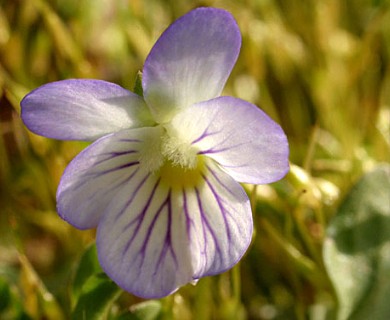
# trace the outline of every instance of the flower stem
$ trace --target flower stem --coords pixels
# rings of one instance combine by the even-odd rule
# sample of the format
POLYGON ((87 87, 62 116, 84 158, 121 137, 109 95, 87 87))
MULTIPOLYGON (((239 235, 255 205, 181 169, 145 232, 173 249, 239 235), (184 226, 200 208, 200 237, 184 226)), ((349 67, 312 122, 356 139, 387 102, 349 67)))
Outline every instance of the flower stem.
POLYGON ((238 306, 241 302, 241 280, 240 267, 240 263, 239 263, 235 265, 235 266, 232 270, 231 275, 232 273, 232 287, 234 300, 236 301, 237 305, 238 306))
POLYGON ((264 219, 261 220, 262 225, 269 235, 283 250, 295 263, 299 270, 304 273, 311 274, 315 274, 319 272, 316 265, 313 261, 306 257, 294 246, 283 238, 277 230, 273 227, 271 223, 264 219))

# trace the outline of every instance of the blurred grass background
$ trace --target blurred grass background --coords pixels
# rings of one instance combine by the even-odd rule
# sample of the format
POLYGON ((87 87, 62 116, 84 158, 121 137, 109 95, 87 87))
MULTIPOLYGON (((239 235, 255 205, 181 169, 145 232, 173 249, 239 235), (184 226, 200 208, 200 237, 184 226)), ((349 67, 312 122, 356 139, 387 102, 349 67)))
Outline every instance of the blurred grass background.
MULTIPOLYGON (((285 179, 269 186, 248 187, 254 210, 255 235, 249 251, 238 267, 220 276, 202 279, 195 287, 188 285, 173 296, 162 300, 164 319, 330 319, 337 305, 332 288, 323 265, 321 251, 326 226, 340 201, 357 178, 376 164, 390 160, 390 13, 388 0, 238 0, 234 1, 138 0, 0 0, 0 315, 7 319, 68 319, 71 307, 68 293, 73 271, 83 251, 94 239, 94 231, 78 231, 60 219, 55 212, 55 194, 59 179, 66 165, 87 144, 76 142, 62 142, 39 137, 27 131, 20 119, 20 101, 27 92, 47 82, 70 78, 95 78, 115 82, 130 90, 150 49, 163 30, 178 17, 198 6, 212 6, 226 9, 234 15, 241 30, 243 39, 241 54, 225 89, 225 94, 242 98, 258 105, 283 127, 290 141, 292 169, 285 179)), ((141 300, 124 293, 111 310, 111 314, 119 314, 141 300)))

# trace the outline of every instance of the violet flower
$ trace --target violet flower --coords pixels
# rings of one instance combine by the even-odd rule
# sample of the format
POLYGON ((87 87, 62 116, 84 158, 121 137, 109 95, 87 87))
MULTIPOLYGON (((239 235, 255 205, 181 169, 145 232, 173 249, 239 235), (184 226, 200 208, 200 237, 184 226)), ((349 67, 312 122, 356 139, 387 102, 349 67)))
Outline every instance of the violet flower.
POLYGON ((250 243, 252 234, 252 219, 249 199, 239 183, 264 184, 280 180, 288 170, 288 143, 281 127, 254 105, 239 99, 220 95, 239 54, 241 38, 238 26, 229 12, 213 8, 198 8, 181 17, 163 33, 147 57, 143 70, 143 98, 115 84, 97 80, 67 80, 46 84, 28 94, 21 102, 23 121, 30 130, 40 135, 56 139, 95 141, 69 164, 62 177, 57 194, 57 210, 62 218, 79 229, 97 228, 97 247, 100 264, 106 273, 122 288, 138 296, 146 298, 159 298, 174 292, 181 286, 205 276, 218 274, 234 266, 244 254, 250 243))

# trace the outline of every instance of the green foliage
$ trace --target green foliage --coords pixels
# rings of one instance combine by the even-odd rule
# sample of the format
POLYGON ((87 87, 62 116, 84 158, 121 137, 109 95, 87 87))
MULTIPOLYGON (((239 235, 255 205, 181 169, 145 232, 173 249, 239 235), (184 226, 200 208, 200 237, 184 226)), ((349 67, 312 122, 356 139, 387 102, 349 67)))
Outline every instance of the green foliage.
POLYGON ((386 300, 389 294, 389 232, 388 169, 373 169, 390 159, 390 64, 390 13, 388 1, 355 0, 337 1, 299 0, 279 1, 232 0, 174 1, 32 0, 0 1, 0 319, 174 319, 336 320, 390 319, 386 300), (224 93, 247 100, 260 106, 285 129, 290 143, 292 170, 281 182, 265 186, 246 186, 253 205, 255 234, 250 249, 238 266, 221 275, 200 280, 196 286, 187 285, 171 296, 157 301, 144 301, 120 290, 103 273, 97 261, 94 230, 80 231, 70 226, 56 215, 55 193, 61 175, 68 162, 87 145, 81 142, 60 142, 36 136, 25 129, 20 119, 20 101, 26 93, 44 83, 67 78, 95 78, 113 82, 142 94, 139 71, 150 49, 162 31, 176 18, 200 5, 222 7, 235 16, 243 36, 242 51, 224 93))
POLYGON ((134 86, 133 92, 139 95, 139 96, 143 96, 142 79, 142 73, 138 71, 134 86))
POLYGON ((156 320, 161 313, 162 305, 161 307, 161 302, 160 302, 156 300, 150 300, 135 305, 133 306, 131 311, 122 315, 115 319, 118 320, 156 320))
POLYGON ((339 301, 340 308, 338 319, 361 320, 365 319, 386 320, 390 315, 390 305, 388 301, 390 294, 390 194, 390 166, 385 166, 367 174, 355 185, 341 206, 336 216, 330 223, 328 229, 328 236, 325 243, 324 254, 328 272, 334 284, 339 301))
POLYGON ((99 273, 93 275, 88 278, 82 287, 81 292, 74 310, 72 313, 72 319, 76 320, 87 319, 95 320, 100 319, 106 319, 112 304, 119 296, 121 292, 119 287, 103 273, 99 273))
POLYGON ((92 244, 86 249, 77 265, 71 290, 71 297, 74 307, 70 318, 74 320, 91 319, 106 319, 125 320, 152 320, 156 319, 161 312, 161 302, 154 300, 147 301, 133 305, 130 311, 120 314, 115 314, 111 312, 114 304, 122 293, 122 291, 112 280, 107 277, 101 268, 98 261, 97 254, 96 245, 92 244))
POLYGON ((77 266, 71 290, 71 297, 74 305, 80 298, 81 293, 83 292, 83 288, 89 280, 92 277, 96 275, 100 275, 103 271, 100 266, 97 258, 97 254, 96 245, 94 244, 88 247, 83 254, 77 266))

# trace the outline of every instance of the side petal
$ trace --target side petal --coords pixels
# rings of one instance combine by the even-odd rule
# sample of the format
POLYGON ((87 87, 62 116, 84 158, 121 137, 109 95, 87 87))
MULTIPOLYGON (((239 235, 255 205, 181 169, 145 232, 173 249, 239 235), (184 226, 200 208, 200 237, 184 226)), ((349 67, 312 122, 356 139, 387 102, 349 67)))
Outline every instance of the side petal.
POLYGON ((182 111, 173 118, 167 130, 174 131, 170 134, 179 136, 198 150, 198 155, 205 155, 215 160, 236 180, 240 182, 259 184, 271 183, 280 179, 289 171, 288 157, 289 151, 287 139, 281 127, 256 106, 240 99, 229 97, 220 97, 211 100, 193 105, 182 111))
POLYGON ((149 136, 154 134, 159 135, 161 128, 142 128, 125 130, 103 137, 96 141, 80 153, 67 167, 61 179, 57 192, 57 210, 60 216, 74 226, 80 229, 84 229, 93 228, 97 226, 105 209, 115 196, 118 191, 127 186, 127 184, 137 185, 141 184, 144 178, 140 172, 139 167, 139 153, 143 146, 145 139, 149 136))
POLYGON ((125 129, 148 125, 152 123, 149 111, 141 97, 115 84, 99 80, 73 79, 49 83, 34 90, 21 100, 21 117, 26 126, 33 132, 46 137, 64 140, 94 140, 109 133, 125 129))
POLYGON ((238 56, 241 44, 241 37, 238 26, 231 14, 224 10, 212 8, 199 8, 192 11, 175 21, 161 36, 155 44, 145 62, 143 73, 143 82, 144 96, 157 122, 162 123, 167 122, 178 109, 186 107, 194 103, 210 99, 219 96, 232 69, 238 56))
POLYGON ((187 232, 190 243, 190 251, 194 271, 193 278, 197 279, 201 277, 218 274, 227 270, 234 266, 244 254, 251 242, 253 226, 251 209, 249 200, 241 185, 220 169, 214 162, 210 160, 206 162, 202 184, 192 189, 183 190, 184 211, 186 219, 187 232))

